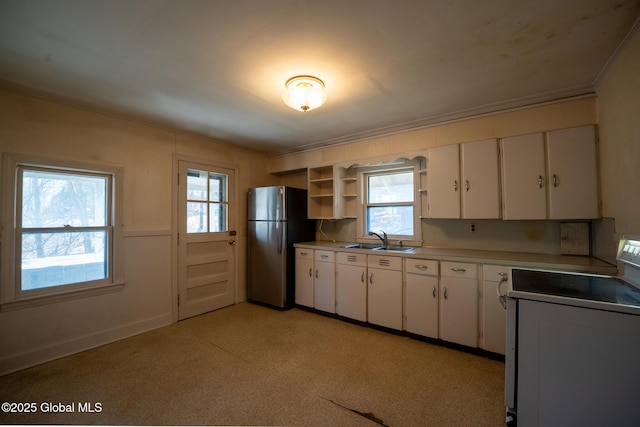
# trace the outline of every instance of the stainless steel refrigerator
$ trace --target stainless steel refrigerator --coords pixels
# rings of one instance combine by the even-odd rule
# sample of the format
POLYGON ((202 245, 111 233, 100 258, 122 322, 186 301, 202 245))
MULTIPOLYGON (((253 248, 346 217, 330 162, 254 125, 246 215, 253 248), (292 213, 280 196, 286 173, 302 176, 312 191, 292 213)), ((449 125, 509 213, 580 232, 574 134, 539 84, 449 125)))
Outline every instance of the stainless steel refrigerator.
POLYGON ((315 221, 307 219, 307 190, 283 186, 251 188, 248 192, 248 225, 247 229, 248 241, 248 269, 247 276, 249 300, 283 309, 292 307, 295 303, 295 252, 292 243, 315 240, 315 221))

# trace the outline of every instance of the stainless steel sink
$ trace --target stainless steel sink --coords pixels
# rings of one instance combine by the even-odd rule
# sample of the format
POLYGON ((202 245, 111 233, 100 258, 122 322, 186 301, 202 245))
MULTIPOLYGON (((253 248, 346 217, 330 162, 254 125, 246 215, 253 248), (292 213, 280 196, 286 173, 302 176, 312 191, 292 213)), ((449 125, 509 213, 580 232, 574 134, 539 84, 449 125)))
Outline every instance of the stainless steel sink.
POLYGON ((411 247, 399 246, 390 245, 385 248, 384 246, 380 246, 376 248, 372 249, 373 250, 391 251, 410 252, 415 248, 411 247))
POLYGON ((354 244, 348 244, 344 246, 344 248, 359 249, 365 249, 372 250, 383 249, 385 248, 381 245, 372 244, 352 243, 354 244))
POLYGON ((378 251, 391 251, 410 252, 415 248, 410 247, 391 245, 385 248, 383 245, 368 244, 358 243, 354 243, 352 244, 348 244, 343 246, 344 248, 351 249, 364 249, 378 251))

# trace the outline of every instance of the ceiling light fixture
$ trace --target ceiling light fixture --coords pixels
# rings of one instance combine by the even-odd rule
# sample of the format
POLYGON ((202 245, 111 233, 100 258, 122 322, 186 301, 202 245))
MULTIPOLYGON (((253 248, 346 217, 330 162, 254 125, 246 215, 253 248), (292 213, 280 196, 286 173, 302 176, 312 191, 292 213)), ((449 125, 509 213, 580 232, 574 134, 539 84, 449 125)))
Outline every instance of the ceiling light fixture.
POLYGON ((313 76, 303 75, 290 78, 285 84, 287 90, 282 96, 284 103, 294 109, 305 112, 315 109, 323 105, 327 97, 324 91, 325 87, 323 81, 313 76))

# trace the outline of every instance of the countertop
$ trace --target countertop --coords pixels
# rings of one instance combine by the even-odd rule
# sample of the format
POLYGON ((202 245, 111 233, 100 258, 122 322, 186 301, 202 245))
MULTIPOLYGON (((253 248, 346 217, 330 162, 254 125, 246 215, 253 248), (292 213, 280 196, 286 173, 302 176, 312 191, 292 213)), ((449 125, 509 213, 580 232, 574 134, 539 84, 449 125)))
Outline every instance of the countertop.
POLYGON ((344 248, 344 246, 354 242, 313 241, 293 244, 295 247, 322 250, 321 249, 344 252, 356 252, 370 254, 426 259, 500 265, 524 268, 558 270, 573 272, 581 272, 594 274, 617 275, 617 267, 594 257, 582 256, 557 255, 511 252, 459 249, 432 247, 419 247, 410 252, 392 251, 373 251, 369 249, 349 248, 344 248))

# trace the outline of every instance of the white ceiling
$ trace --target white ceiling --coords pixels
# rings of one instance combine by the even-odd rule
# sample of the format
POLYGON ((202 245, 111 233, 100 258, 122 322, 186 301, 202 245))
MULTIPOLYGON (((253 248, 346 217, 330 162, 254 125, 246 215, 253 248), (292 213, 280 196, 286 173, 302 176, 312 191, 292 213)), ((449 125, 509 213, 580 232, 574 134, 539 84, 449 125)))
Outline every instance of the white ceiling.
POLYGON ((594 92, 598 77, 640 14, 640 0, 314 0, 41 0, 0 0, 0 80, 77 104, 231 142, 272 154, 362 138, 465 116, 594 92), (307 113, 294 111, 280 101, 285 81, 297 74, 311 74, 324 80, 329 98, 323 107, 307 113))

